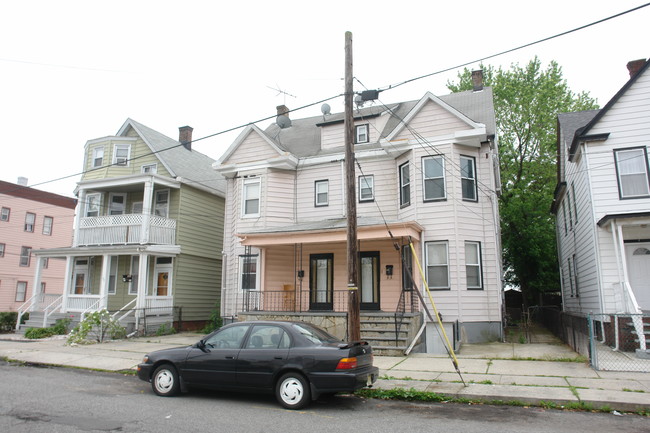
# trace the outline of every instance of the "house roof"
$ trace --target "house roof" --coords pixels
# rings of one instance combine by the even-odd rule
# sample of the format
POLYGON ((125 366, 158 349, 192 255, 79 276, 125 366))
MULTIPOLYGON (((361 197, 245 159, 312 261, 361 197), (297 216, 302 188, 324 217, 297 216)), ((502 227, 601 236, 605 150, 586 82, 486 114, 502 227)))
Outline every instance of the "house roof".
POLYGON ((76 207, 76 199, 40 190, 25 186, 3 181, 0 181, 0 193, 19 198, 36 201, 66 208, 73 209, 76 207))
POLYGON ((133 120, 128 118, 118 132, 117 136, 125 136, 131 127, 151 149, 173 177, 189 185, 221 196, 225 196, 226 186, 226 180, 211 168, 215 160, 193 149, 189 150, 178 141, 133 120))
POLYGON ((570 156, 571 161, 573 156, 580 141, 584 141, 584 139, 589 133, 589 132, 598 122, 626 92, 636 81, 637 79, 647 71, 650 66, 650 59, 648 59, 642 68, 633 76, 625 84, 603 108, 590 120, 583 127, 576 130, 571 145, 569 152, 570 156))
MULTIPOLYGON (((398 128, 402 122, 424 98, 438 99, 473 122, 485 124, 487 135, 495 135, 496 125, 493 105, 492 90, 489 86, 481 91, 477 92, 469 91, 449 94, 437 97, 429 94, 418 100, 389 104, 378 104, 357 110, 353 114, 355 119, 361 119, 379 116, 383 114, 391 116, 380 134, 380 138, 385 138, 398 128)), ((263 132, 269 138, 282 150, 293 154, 299 157, 315 156, 319 154, 330 153, 332 150, 321 150, 321 136, 318 126, 343 122, 345 114, 340 112, 325 116, 317 116, 299 119, 292 119, 292 124, 290 128, 282 129, 274 123, 268 126, 263 132)))
POLYGON ((577 130, 582 128, 592 120, 601 110, 597 109, 598 110, 591 110, 558 114, 558 124, 560 137, 573 139, 577 130))

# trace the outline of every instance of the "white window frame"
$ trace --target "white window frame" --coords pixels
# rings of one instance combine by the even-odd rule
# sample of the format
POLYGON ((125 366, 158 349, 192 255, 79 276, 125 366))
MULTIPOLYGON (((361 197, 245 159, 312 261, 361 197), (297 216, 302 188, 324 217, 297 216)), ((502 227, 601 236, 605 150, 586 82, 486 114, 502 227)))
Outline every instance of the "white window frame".
POLYGON ((7 207, 2 207, 0 211, 0 221, 8 222, 10 219, 10 215, 11 209, 7 207))
POLYGON ((477 181, 476 162, 475 158, 461 155, 460 157, 461 165, 460 169, 461 179, 461 189, 462 199, 465 201, 471 201, 475 202, 478 201, 477 186, 477 181), (472 183, 472 192, 473 196, 465 196, 465 189, 463 186, 464 183, 472 183), (472 176, 471 177, 465 172, 463 163, 464 161, 468 162, 472 172, 472 176))
POLYGON ((134 214, 142 214, 143 212, 143 202, 141 201, 137 201, 139 202, 133 202, 132 205, 132 209, 131 213, 134 214))
POLYGON ((370 202, 374 201, 375 197, 374 190, 375 192, 374 183, 374 175, 367 175, 363 176, 359 176, 358 183, 358 198, 359 202, 370 202), (364 196, 363 193, 364 190, 370 190, 370 196, 364 196), (365 187, 361 186, 365 183, 365 187))
POLYGON ((246 218, 259 217, 261 214, 261 178, 255 177, 256 178, 244 179, 242 186, 242 207, 241 209, 242 217, 246 218), (250 212, 252 213, 246 213, 247 206, 246 206, 249 201, 251 202, 257 199, 257 204, 258 204, 256 213, 250 212), (256 187, 258 192, 256 196, 248 196, 248 192, 252 190, 252 187, 256 187))
POLYGON ((238 277, 238 287, 240 291, 247 290, 259 290, 260 286, 260 258, 259 254, 251 254, 247 256, 245 255, 239 255, 239 261, 238 268, 239 266, 238 277), (250 260, 255 262, 255 283, 254 287, 250 288, 244 289, 243 284, 244 268, 244 264, 245 260, 250 260))
POLYGON ((448 241, 429 241, 425 243, 425 258, 427 281, 430 289, 439 290, 450 290, 450 273, 449 254, 449 250, 448 241), (434 285, 432 281, 429 281, 429 268, 433 267, 446 268, 446 273, 447 285, 434 285), (429 246, 438 246, 440 245, 444 246, 445 262, 441 262, 437 263, 432 262, 433 258, 429 255, 429 246))
POLYGON ((101 212, 101 205, 102 197, 101 193, 92 193, 86 195, 85 200, 86 201, 84 207, 85 208, 84 215, 86 217, 93 217, 100 216, 101 212), (95 209, 91 209, 91 205, 95 209), (95 201, 92 200, 94 197, 95 201))
POLYGON ((98 168, 103 166, 104 152, 104 148, 105 147, 101 146, 100 147, 96 147, 92 149, 92 160, 91 164, 92 168, 98 168))
POLYGON ((646 198, 650 196, 650 188, 648 168, 647 152, 645 147, 635 147, 637 148, 617 149, 614 150, 614 155, 619 195, 619 199, 625 199, 646 198), (624 193, 625 185, 624 179, 632 176, 644 176, 643 186, 645 187, 645 191, 636 194, 624 193), (626 173, 622 173, 622 169, 625 162, 642 156, 643 162, 643 170, 639 170, 635 172, 626 173), (631 154, 640 152, 640 155, 634 156, 630 156, 631 154))
POLYGON ((118 256, 109 256, 109 275, 108 288, 107 293, 110 295, 115 295, 116 291, 118 272, 118 256))
POLYGON ((20 255, 19 260, 19 266, 22 267, 29 267, 31 262, 31 254, 32 248, 30 247, 22 246, 20 255))
POLYGON ((26 212, 25 218, 24 231, 27 232, 32 233, 35 231, 36 215, 35 213, 30 212, 26 212))
POLYGON ((15 302, 25 302, 26 298, 27 289, 28 283, 27 281, 17 281, 16 288, 15 302))
POLYGON ((109 193, 109 204, 108 215, 123 215, 126 213, 127 193, 109 193), (116 202, 113 200, 117 197, 122 197, 122 202, 116 202))
POLYGON ((112 163, 117 166, 124 167, 129 167, 131 144, 114 144, 113 155, 113 159, 112 163), (126 149, 126 156, 118 156, 118 152, 124 151, 126 149))
POLYGON ((465 256, 466 276, 467 288, 474 290, 483 290, 482 265, 482 258, 481 243, 476 241, 465 241, 465 256), (470 285, 469 276, 469 272, 467 271, 471 268, 475 268, 478 272, 478 285, 470 285), (476 257, 477 262, 471 262, 468 256, 468 252, 472 249, 474 249, 476 257))
POLYGON ((369 125, 367 124, 362 124, 360 125, 355 125, 355 144, 369 143, 369 125))
POLYGON ((436 155, 434 156, 428 156, 422 158, 422 167, 423 189, 423 200, 427 202, 444 200, 447 198, 446 193, 446 181, 445 160, 444 155, 436 155), (427 189, 426 187, 427 181, 434 181, 442 179, 442 186, 443 192, 442 196, 427 197, 426 193, 427 189), (427 172, 426 168, 427 164, 427 161, 439 161, 442 171, 442 176, 431 177, 427 177, 427 172))
POLYGON ((315 183, 315 193, 314 202, 316 207, 328 206, 329 202, 329 180, 316 180, 315 183), (324 200, 321 200, 322 196, 324 196, 324 200))
POLYGON ((170 198, 171 194, 169 189, 165 189, 161 190, 156 190, 154 194, 155 198, 154 209, 154 215, 159 216, 164 218, 168 218, 169 214, 169 208, 170 198))
POLYGON ((141 166, 141 173, 146 174, 156 174, 157 172, 157 163, 152 163, 154 164, 146 164, 141 166))
POLYGON ((44 235, 51 236, 53 227, 54 218, 50 216, 44 216, 43 220, 43 224, 42 233, 44 235))
POLYGON ((411 205, 411 193, 410 168, 408 160, 407 162, 399 166, 399 173, 400 191, 399 193, 400 207, 405 207, 411 205))
POLYGON ((136 255, 132 255, 130 263, 130 269, 131 281, 127 284, 129 284, 128 289, 128 295, 137 295, 138 291, 139 269, 139 264, 140 256, 136 255))

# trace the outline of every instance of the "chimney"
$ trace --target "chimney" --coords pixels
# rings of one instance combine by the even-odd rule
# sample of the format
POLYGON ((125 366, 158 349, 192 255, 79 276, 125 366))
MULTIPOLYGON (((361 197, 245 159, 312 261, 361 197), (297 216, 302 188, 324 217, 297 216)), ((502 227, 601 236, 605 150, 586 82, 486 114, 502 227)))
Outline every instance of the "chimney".
POLYGON ((474 70, 476 71, 472 71, 472 75, 473 91, 475 92, 483 90, 483 71, 481 70, 474 70))
POLYGON ((634 77, 646 63, 646 59, 639 59, 637 60, 629 61, 627 64, 627 68, 629 72, 630 78, 634 77))
POLYGON ((277 112, 277 116, 283 115, 289 117, 289 108, 285 105, 280 105, 276 107, 277 112))
POLYGON ((189 126, 181 126, 183 127, 179 127, 179 141, 186 149, 191 150, 192 140, 192 136, 193 128, 189 126))

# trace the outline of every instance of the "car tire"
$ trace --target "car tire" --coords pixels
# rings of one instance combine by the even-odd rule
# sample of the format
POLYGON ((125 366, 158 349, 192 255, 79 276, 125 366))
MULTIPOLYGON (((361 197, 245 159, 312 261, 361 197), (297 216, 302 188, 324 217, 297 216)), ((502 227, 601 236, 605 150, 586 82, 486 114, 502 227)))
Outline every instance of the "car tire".
POLYGON ((309 382, 305 378, 305 377, 298 373, 291 372, 283 375, 277 382, 276 387, 276 397, 279 403, 284 407, 288 409, 300 409, 305 407, 309 404, 311 395, 309 382))
POLYGON ((179 377, 175 368, 169 364, 163 364, 156 368, 153 374, 151 382, 153 390, 157 395, 167 397, 176 395, 179 393, 180 387, 179 377))

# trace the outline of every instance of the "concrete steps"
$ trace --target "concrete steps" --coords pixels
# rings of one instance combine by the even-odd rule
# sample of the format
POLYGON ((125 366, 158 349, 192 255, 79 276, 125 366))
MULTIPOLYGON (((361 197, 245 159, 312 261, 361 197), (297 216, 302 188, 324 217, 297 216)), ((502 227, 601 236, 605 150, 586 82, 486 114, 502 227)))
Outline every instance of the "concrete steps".
POLYGON ((361 338, 369 343, 373 349, 373 353, 378 356, 403 356, 406 350, 411 342, 410 338, 418 331, 421 321, 419 313, 408 313, 404 315, 400 329, 396 336, 395 317, 395 313, 361 313, 360 317, 361 333, 361 338))

